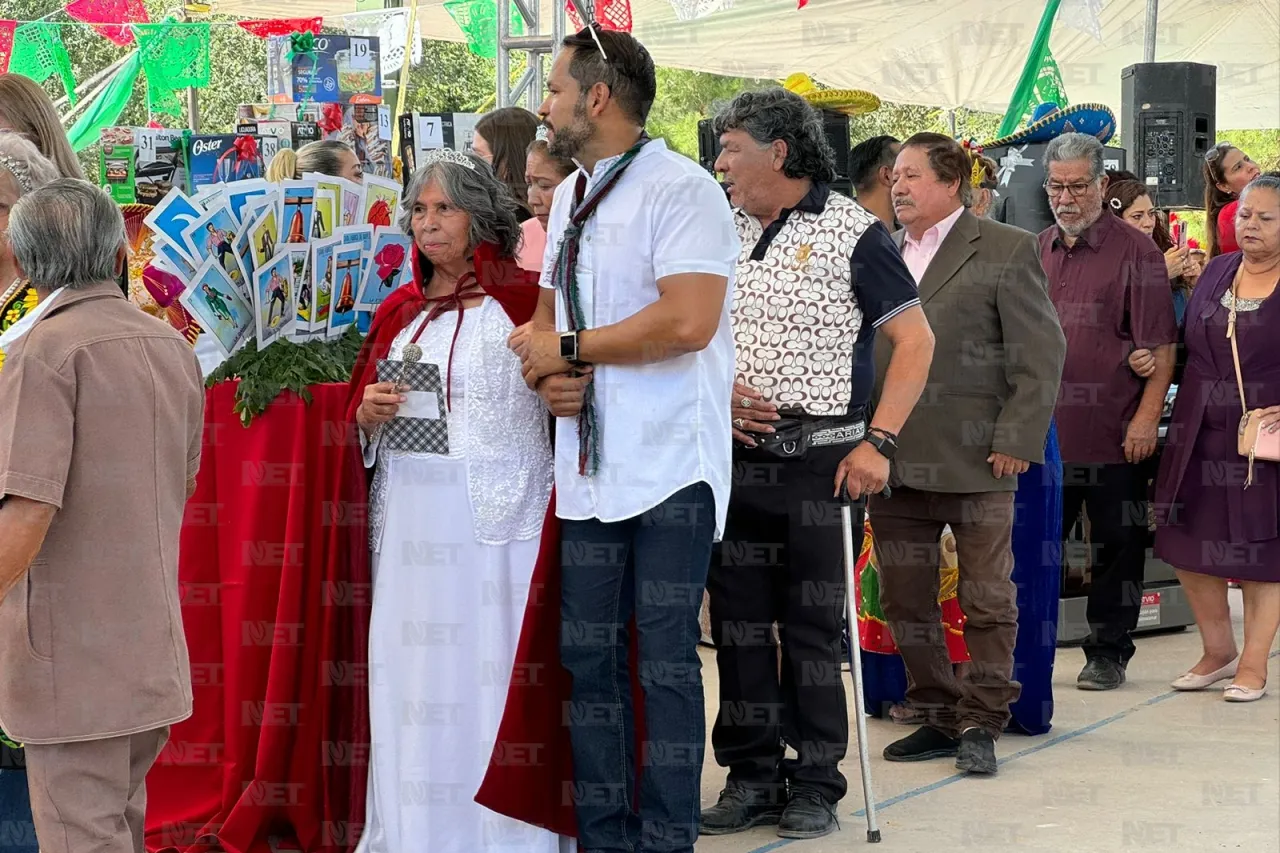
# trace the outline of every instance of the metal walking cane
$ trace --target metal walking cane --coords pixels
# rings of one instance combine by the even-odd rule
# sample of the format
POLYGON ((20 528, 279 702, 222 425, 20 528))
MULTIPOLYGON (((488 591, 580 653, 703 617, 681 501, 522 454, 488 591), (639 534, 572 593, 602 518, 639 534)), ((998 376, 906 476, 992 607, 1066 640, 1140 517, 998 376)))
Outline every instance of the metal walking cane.
MULTIPOLYGON (((882 839, 877 820, 875 799, 872 787, 870 759, 864 710, 864 698, 856 599, 856 564, 864 537, 867 497, 863 496, 856 499, 852 498, 843 484, 840 492, 846 587, 846 622, 849 633, 849 647, 850 670, 854 688, 856 732, 867 823, 867 843, 878 843, 882 839), (855 513, 859 547, 854 549, 855 513)), ((891 490, 886 486, 880 495, 888 497, 891 490)))

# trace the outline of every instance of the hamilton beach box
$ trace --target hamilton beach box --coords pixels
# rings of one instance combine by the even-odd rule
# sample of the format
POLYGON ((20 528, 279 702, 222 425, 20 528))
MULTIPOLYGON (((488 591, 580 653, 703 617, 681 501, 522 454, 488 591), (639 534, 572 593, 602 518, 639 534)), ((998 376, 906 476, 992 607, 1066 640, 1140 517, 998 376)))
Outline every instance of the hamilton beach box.
POLYGON ((355 104, 377 104, 382 102, 382 75, 379 38, 341 35, 321 35, 314 38, 314 52, 293 54, 291 36, 279 36, 268 39, 268 96, 270 101, 277 103, 305 102, 355 104))
POLYGON ((110 127, 102 131, 99 161, 99 185, 108 188, 114 200, 121 204, 137 203, 155 205, 175 186, 181 188, 186 186, 185 162, 181 154, 184 131, 173 129, 122 127, 110 127))

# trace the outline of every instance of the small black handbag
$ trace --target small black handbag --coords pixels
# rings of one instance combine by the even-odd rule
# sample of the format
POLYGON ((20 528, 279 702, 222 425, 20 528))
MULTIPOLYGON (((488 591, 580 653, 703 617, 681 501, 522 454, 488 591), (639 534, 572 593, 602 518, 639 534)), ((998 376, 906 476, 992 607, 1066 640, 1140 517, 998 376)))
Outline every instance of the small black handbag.
POLYGON ((786 460, 803 459, 810 448, 846 445, 855 445, 864 439, 866 434, 866 420, 860 416, 813 417, 782 413, 781 420, 771 423, 775 432, 755 435, 758 450, 776 458, 786 460))

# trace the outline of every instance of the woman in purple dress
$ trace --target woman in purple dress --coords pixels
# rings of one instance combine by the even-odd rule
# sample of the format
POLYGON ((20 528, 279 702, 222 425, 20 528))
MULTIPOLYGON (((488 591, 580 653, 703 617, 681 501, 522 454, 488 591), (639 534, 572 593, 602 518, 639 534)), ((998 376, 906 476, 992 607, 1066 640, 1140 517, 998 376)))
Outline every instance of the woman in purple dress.
POLYGON ((1280 179, 1266 176, 1254 180, 1241 195, 1235 224, 1241 250, 1214 258, 1203 272, 1187 307, 1185 337, 1188 363, 1177 396, 1157 484, 1156 502, 1161 526, 1156 533, 1155 554, 1175 567, 1196 618, 1205 652, 1198 663, 1172 684, 1178 690, 1199 690, 1230 678, 1222 698, 1234 702, 1255 701, 1265 693, 1268 655, 1280 624, 1280 463, 1257 460, 1251 486, 1244 487, 1250 464, 1237 451, 1237 430, 1243 413, 1227 331, 1235 284, 1237 341, 1248 409, 1264 409, 1262 430, 1280 430, 1280 295, 1273 295, 1280 277, 1280 179), (1227 599, 1227 578, 1240 579, 1244 598, 1244 649, 1238 655, 1227 599))

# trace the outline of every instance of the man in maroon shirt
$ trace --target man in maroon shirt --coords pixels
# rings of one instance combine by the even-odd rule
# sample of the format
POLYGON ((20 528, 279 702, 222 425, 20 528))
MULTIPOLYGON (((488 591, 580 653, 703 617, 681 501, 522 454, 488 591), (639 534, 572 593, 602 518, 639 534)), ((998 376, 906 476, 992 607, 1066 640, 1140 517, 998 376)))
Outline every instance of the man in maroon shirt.
POLYGON ((1102 144, 1094 137, 1069 132, 1051 142, 1045 153, 1046 187, 1056 224, 1039 234, 1042 261, 1067 342, 1067 355, 1055 414, 1064 466, 1064 537, 1075 525, 1083 508, 1089 517, 1092 563, 1087 615, 1091 632, 1084 645, 1087 663, 1077 679, 1079 689, 1110 690, 1124 683, 1126 666, 1135 649, 1129 634, 1136 625, 1141 603, 1146 548, 1148 459, 1155 453, 1159 420, 1173 375, 1177 325, 1163 257, 1151 238, 1102 210, 1106 182, 1102 144), (1144 380, 1131 371, 1126 360, 1136 348, 1151 349, 1157 363, 1154 371, 1144 380))

